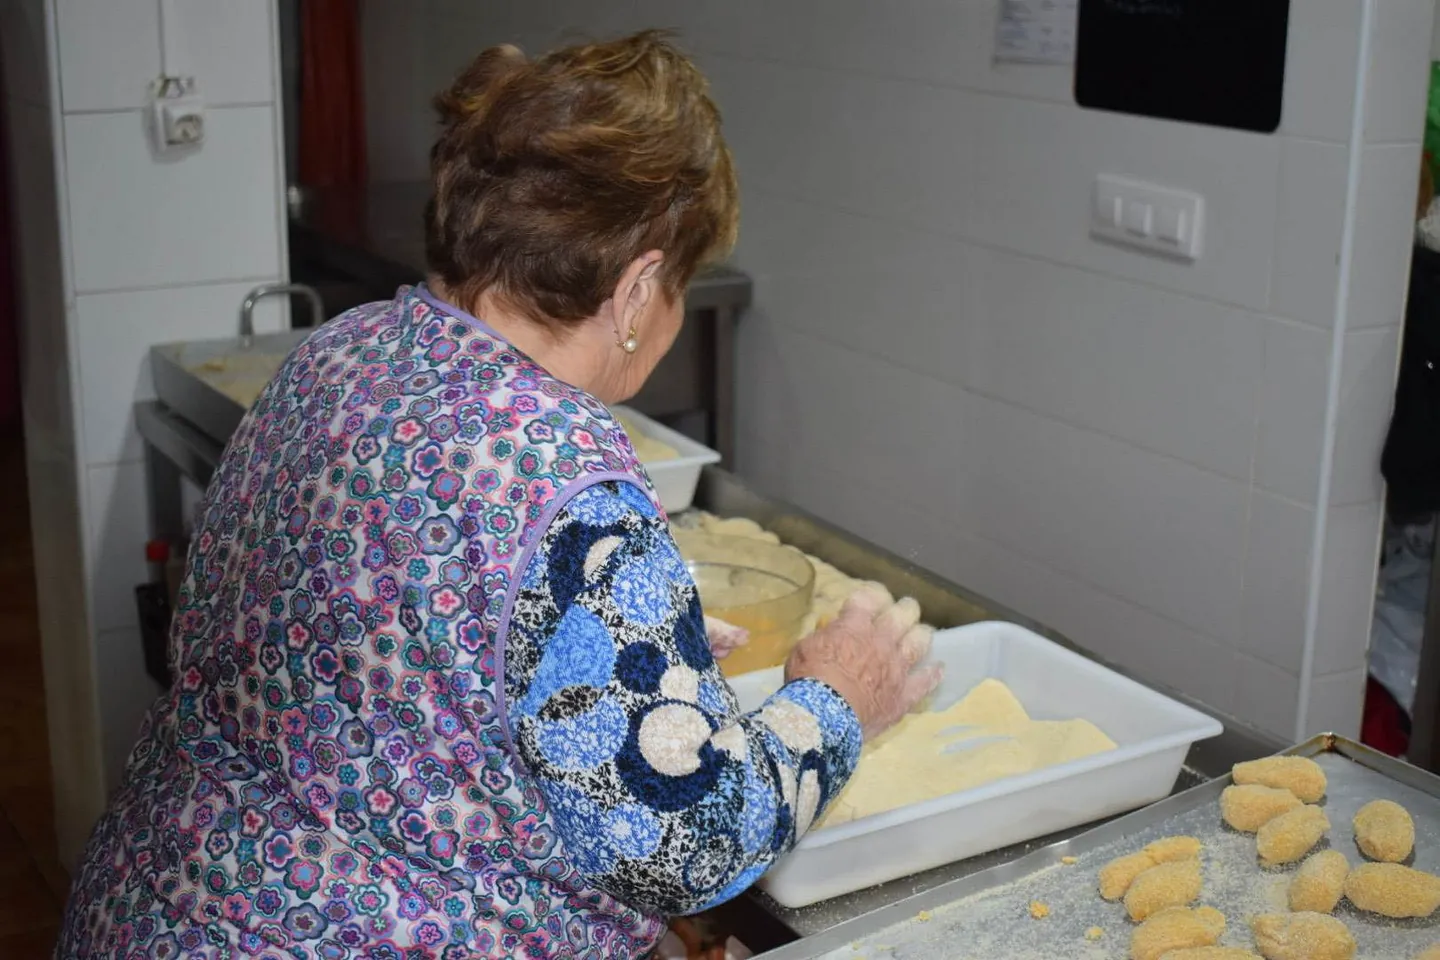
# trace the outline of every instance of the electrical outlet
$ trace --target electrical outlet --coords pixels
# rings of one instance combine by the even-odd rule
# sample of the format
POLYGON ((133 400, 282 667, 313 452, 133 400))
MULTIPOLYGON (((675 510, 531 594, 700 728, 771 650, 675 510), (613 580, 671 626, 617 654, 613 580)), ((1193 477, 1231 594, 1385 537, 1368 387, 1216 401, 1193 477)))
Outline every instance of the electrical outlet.
POLYGON ((186 92, 179 95, 159 96, 151 102, 151 128, 155 148, 161 155, 195 148, 203 143, 205 132, 204 99, 194 92, 192 84, 186 92))

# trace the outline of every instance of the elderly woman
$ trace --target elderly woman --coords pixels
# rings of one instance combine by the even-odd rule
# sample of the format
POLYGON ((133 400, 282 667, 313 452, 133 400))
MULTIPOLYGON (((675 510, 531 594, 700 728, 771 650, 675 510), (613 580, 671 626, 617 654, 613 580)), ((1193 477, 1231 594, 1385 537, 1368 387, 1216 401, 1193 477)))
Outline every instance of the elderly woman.
POLYGON ((863 591, 834 623, 801 642, 787 663, 786 685, 757 712, 743 716, 717 668, 694 586, 629 441, 604 405, 634 395, 678 335, 686 286, 702 263, 725 253, 737 229, 736 181, 715 108, 696 69, 657 34, 570 48, 530 62, 508 46, 485 51, 438 101, 443 125, 432 158, 434 197, 427 214, 430 281, 335 318, 294 351, 231 441, 201 509, 170 642, 177 683, 153 709, 75 881, 59 957, 638 957, 654 948, 668 916, 700 910, 740 893, 795 843, 849 778, 864 737, 893 724, 937 682, 914 604, 863 591))

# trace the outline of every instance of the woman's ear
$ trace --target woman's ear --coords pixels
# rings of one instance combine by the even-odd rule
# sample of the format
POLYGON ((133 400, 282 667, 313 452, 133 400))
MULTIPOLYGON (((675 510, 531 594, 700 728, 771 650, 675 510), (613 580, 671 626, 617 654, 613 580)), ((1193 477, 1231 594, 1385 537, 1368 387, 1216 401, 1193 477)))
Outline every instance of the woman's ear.
POLYGON ((632 331, 637 332, 642 318, 652 303, 662 295, 659 272, 665 258, 660 250, 652 250, 641 255, 629 264, 617 284, 612 300, 617 340, 622 342, 629 337, 632 331))

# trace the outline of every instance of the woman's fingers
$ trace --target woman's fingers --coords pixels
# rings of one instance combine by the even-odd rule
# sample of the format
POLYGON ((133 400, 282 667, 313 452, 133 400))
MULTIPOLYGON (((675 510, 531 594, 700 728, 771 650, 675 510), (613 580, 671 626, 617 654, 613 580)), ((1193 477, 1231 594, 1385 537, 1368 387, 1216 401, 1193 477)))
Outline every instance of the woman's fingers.
POLYGON ((880 613, 876 620, 877 630, 884 636, 900 639, 906 632, 919 623, 921 612, 918 604, 913 598, 905 597, 880 613))
POLYGON ((907 679, 904 689, 903 702, 904 708, 899 715, 903 717, 933 693, 943 680, 944 670, 942 664, 930 663, 922 666, 913 671, 907 679))
POLYGON ((881 612, 891 604, 888 592, 881 585, 866 583, 848 597, 842 607, 837 619, 855 627, 863 626, 867 628, 881 612))
POLYGON ((932 628, 922 624, 916 624, 908 629, 900 640, 900 657, 907 667, 912 668, 926 658, 931 650, 934 632, 932 628))
POLYGON ((717 659, 722 659, 749 641, 749 634, 748 630, 715 618, 706 616, 704 620, 712 654, 717 659))

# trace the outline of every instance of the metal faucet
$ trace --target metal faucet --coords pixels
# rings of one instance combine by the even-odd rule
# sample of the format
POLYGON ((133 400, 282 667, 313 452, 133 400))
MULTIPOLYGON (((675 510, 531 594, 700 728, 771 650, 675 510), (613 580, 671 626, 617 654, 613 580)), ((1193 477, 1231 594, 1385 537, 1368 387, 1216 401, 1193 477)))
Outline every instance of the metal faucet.
POLYGON ((258 286, 250 291, 243 300, 239 315, 239 334, 247 345, 254 334, 253 323, 253 311, 258 302, 266 297, 292 294, 304 296, 309 302, 312 310, 314 325, 318 327, 325 322, 323 302, 318 291, 309 285, 294 283, 278 283, 258 286))

